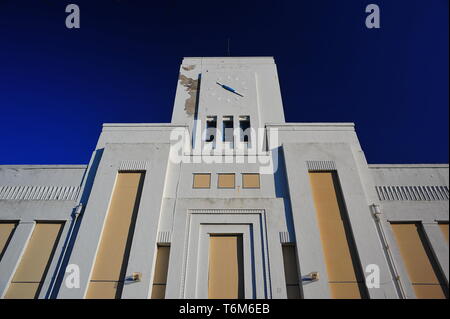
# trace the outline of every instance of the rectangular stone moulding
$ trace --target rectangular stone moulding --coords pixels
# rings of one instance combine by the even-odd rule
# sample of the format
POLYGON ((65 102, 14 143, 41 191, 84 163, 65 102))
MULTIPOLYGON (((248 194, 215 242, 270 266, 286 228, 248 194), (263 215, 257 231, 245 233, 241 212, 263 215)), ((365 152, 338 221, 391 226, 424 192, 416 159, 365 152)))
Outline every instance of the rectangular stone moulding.
POLYGON ((240 299, 244 298, 244 286, 243 251, 243 246, 242 235, 220 234, 211 234, 210 239, 209 256, 208 299, 240 299))
POLYGON ((120 298, 122 292, 135 224, 144 180, 145 176, 145 172, 119 172, 117 177, 105 223, 93 270, 87 292, 86 298, 103 299, 120 298))
POLYGON ((367 297, 367 291, 364 285, 364 278, 361 272, 361 268, 355 247, 345 206, 336 171, 321 171, 309 173, 320 233, 326 266, 332 298, 339 299, 358 299, 367 297))

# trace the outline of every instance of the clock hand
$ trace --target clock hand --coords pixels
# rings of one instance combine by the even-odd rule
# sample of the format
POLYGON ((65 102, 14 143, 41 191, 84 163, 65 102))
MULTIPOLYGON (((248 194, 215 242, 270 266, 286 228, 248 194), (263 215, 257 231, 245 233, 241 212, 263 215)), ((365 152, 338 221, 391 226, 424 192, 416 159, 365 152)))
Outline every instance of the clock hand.
POLYGON ((242 97, 244 97, 243 95, 238 92, 234 89, 217 81, 216 82, 217 84, 226 90, 227 90, 242 97))

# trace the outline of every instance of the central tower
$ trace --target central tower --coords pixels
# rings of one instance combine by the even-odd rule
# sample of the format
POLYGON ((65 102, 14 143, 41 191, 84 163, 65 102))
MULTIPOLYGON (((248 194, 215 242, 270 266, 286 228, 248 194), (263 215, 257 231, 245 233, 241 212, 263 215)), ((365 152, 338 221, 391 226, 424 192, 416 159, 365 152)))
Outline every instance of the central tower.
MULTIPOLYGON (((184 58, 180 70, 172 118, 172 124, 183 124, 189 126, 190 133, 194 135, 200 130, 208 133, 201 138, 206 142, 215 142, 215 132, 217 132, 223 141, 233 144, 233 137, 230 129, 237 128, 244 130, 252 127, 256 132, 258 128, 264 128, 267 123, 284 123, 284 115, 276 67, 272 57, 226 58, 220 57, 216 58, 184 58)), ((242 140, 247 140, 247 137, 242 137, 242 140)))

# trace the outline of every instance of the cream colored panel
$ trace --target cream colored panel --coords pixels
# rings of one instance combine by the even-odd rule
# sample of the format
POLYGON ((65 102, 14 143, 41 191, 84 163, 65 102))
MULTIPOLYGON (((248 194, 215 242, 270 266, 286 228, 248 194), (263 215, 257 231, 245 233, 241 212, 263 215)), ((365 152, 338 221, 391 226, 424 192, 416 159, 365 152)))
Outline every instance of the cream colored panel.
POLYGON ((235 188, 235 174, 218 174, 218 187, 221 188, 235 188))
POLYGON ((260 175, 258 174, 242 174, 242 187, 245 188, 260 188, 260 175))
POLYGON ((154 276, 153 283, 158 284, 164 284, 166 283, 169 261, 170 247, 168 246, 160 246, 157 250, 157 256, 155 266, 155 271, 154 276))
POLYGON ((439 285, 413 285, 414 290, 417 298, 420 299, 445 299, 445 295, 444 295, 442 287, 439 285))
POLYGON ((344 282, 357 280, 353 263, 350 249, 340 210, 337 192, 335 188, 333 178, 338 178, 331 172, 310 172, 310 178, 320 231, 320 235, 324 252, 328 276, 330 281, 344 282))
POLYGON ((108 281, 119 281, 124 279, 121 270, 125 255, 128 249, 127 243, 130 227, 133 221, 133 214, 136 214, 139 205, 140 193, 140 186, 142 183, 144 173, 119 173, 117 179, 102 235, 99 249, 96 257, 94 269, 91 280, 97 281, 101 280, 108 281))
POLYGON ((38 297, 37 295, 36 295, 39 289, 40 285, 40 283, 10 283, 10 285, 6 294, 4 298, 7 299, 34 299, 38 297))
POLYGON ((208 298, 213 299, 233 299, 244 298, 243 258, 242 243, 242 236, 238 235, 211 235, 210 240, 209 257, 208 292, 208 298))
POLYGON ((19 265, 13 277, 12 282, 41 282, 45 273, 46 268, 51 259, 55 247, 62 227, 62 223, 37 223, 34 229, 31 237, 28 243, 19 265))
POLYGON ((159 246, 157 250, 157 255, 155 267, 152 292, 151 299, 164 299, 165 295, 165 289, 166 285, 169 262, 170 248, 169 246, 159 246))
POLYGON ((37 298, 42 284, 46 274, 47 268, 52 259, 63 225, 62 223, 43 223, 37 222, 35 227, 22 257, 4 299, 12 298, 10 299, 28 299, 37 298))
POLYGON ((338 221, 334 223, 329 221, 325 221, 319 219, 320 234, 324 251, 327 268, 327 273, 330 281, 357 281, 351 255, 344 228, 342 223, 338 221))
POLYGON ((152 290, 151 299, 165 299, 165 295, 166 285, 158 285, 154 284, 152 290))
POLYGON ((447 243, 449 243, 449 224, 447 223, 440 223, 439 225, 443 234, 446 239, 447 243))
POLYGON ((355 283, 329 283, 330 288, 331 290, 332 298, 337 299, 361 299, 361 296, 358 283, 354 282, 355 283))
POLYGON ((412 224, 392 224, 392 228, 402 257, 406 267, 410 279, 413 284, 421 283, 422 284, 439 284, 439 282, 419 235, 418 229, 416 224, 410 223, 412 224))
POLYGON ((0 223, 0 260, 6 250, 9 238, 10 238, 17 224, 18 223, 0 223))
POLYGON ((86 299, 116 299, 116 294, 119 287, 119 286, 123 284, 118 282, 113 281, 109 281, 99 282, 91 281, 89 284, 89 288, 86 297, 86 299))
POLYGON ((210 188, 211 175, 209 174, 194 174, 193 188, 210 188))

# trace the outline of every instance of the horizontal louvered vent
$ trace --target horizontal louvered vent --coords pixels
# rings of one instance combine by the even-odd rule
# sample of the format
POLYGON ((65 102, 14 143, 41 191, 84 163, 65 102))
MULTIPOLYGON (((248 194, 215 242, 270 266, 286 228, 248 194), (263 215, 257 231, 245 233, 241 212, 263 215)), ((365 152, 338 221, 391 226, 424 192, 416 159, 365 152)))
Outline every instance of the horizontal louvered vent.
POLYGON ((307 161, 307 167, 309 171, 327 171, 336 170, 336 166, 334 161, 307 161))
POLYGON ((78 194, 81 188, 77 186, 0 186, 0 200, 63 200, 61 201, 70 200, 76 200, 78 194))
POLYGON ((379 199, 385 201, 430 201, 449 200, 449 188, 446 186, 376 186, 376 189, 379 199))
POLYGON ((119 171, 139 171, 146 170, 147 168, 148 163, 147 161, 127 160, 128 161, 124 161, 120 162, 119 171))

